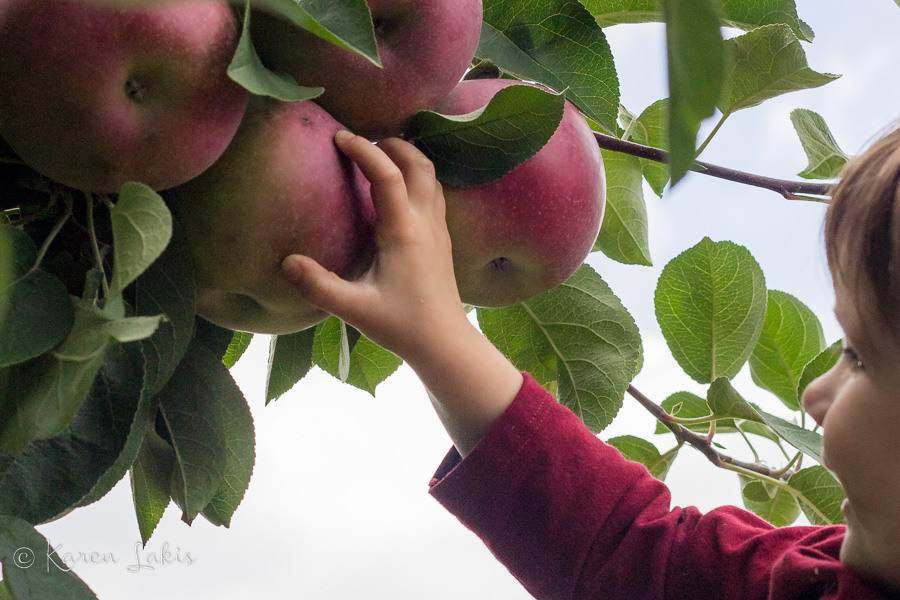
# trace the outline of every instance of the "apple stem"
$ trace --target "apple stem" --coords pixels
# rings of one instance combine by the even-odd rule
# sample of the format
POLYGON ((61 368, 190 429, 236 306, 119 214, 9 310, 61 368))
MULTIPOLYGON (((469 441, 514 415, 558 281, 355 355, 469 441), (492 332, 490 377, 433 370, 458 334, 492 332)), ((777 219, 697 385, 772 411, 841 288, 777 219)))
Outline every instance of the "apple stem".
MULTIPOLYGON (((807 200, 827 203, 828 199, 818 198, 812 198, 806 195, 819 196, 831 196, 831 184, 796 181, 772 178, 740 171, 699 161, 695 161, 691 170, 707 175, 766 189, 777 192, 789 200, 807 200)), ((668 163, 668 152, 661 149, 623 140, 610 135, 594 132, 595 139, 600 147, 607 150, 624 153, 660 163, 668 163)))

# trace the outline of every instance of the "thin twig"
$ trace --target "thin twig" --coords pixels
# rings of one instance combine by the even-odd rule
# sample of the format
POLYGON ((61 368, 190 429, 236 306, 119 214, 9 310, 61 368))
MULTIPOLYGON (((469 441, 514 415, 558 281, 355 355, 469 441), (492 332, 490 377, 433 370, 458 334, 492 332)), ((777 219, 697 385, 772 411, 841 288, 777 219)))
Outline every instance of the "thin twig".
MULTIPOLYGON (((691 170, 707 175, 774 191, 780 194, 785 198, 791 200, 807 200, 824 201, 824 199, 804 197, 804 195, 825 196, 830 196, 831 185, 829 184, 778 179, 744 172, 699 161, 695 161, 694 165, 691 170)), ((663 164, 668 162, 668 152, 660 149, 622 140, 618 138, 594 131, 595 138, 601 148, 635 156, 663 164)))
POLYGON ((103 263, 103 258, 99 248, 94 221, 94 199, 92 194, 88 192, 84 192, 84 196, 87 203, 87 216, 90 238, 97 269, 102 273, 102 285, 104 301, 108 300, 110 295, 110 291, 103 263))
MULTIPOLYGON (((671 416, 660 406, 648 398, 633 386, 629 386, 628 393, 674 434, 679 443, 686 443, 694 447, 710 460, 714 465, 721 467, 729 465, 757 473, 769 477, 779 479, 779 471, 771 469, 760 464, 741 461, 721 453, 714 448, 711 440, 706 436, 695 433, 672 421, 671 416)), ((780 476, 784 478, 784 472, 780 476)))
POLYGON ((64 195, 65 207, 64 214, 55 224, 53 228, 43 243, 39 251, 34 265, 32 270, 39 269, 52 243, 71 216, 73 212, 73 199, 67 194, 64 195))

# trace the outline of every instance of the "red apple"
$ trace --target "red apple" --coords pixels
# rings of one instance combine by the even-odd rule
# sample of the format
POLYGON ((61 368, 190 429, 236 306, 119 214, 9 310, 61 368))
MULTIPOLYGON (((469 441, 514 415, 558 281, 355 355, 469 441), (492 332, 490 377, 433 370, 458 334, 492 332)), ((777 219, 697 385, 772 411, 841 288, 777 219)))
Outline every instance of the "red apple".
MULTIPOLYGON (((576 108, 567 102, 561 124, 547 144, 534 156, 495 182, 470 188, 445 187, 447 222, 453 246, 454 267, 461 299, 476 306, 494 307, 515 304, 556 286, 576 271, 593 248, 601 224, 606 200, 605 172, 600 152, 589 125, 576 108)), ((462 82, 437 108, 438 112, 456 115, 469 113, 487 104, 499 89, 522 82, 483 79, 462 82)))
POLYGON ((220 160, 197 178, 171 192, 173 210, 176 220, 184 225, 196 267, 198 315, 228 329, 286 335, 322 322, 327 315, 306 303, 281 270, 282 259, 297 252, 314 258, 328 269, 350 279, 360 276, 370 263, 374 252, 374 212, 367 182, 358 169, 337 148, 332 137, 342 127, 318 105, 310 101, 289 104, 255 97, 235 138, 220 160))
POLYGON ((301 85, 325 87, 325 94, 316 100, 338 120, 355 133, 373 138, 393 136, 402 133, 410 117, 419 111, 431 109, 455 87, 472 61, 479 42, 483 15, 482 0, 367 0, 374 22, 382 69, 363 57, 340 48, 277 17, 258 11, 251 20, 252 36, 263 63, 274 70, 290 73, 301 85))
POLYGON ((237 22, 228 2, 216 0, 180 0, 139 7, 124 7, 73 0, 5 0, 0 13, 0 135, 24 161, 47 177, 71 187, 97 192, 117 192, 126 181, 140 181, 157 190, 174 187, 200 174, 219 157, 233 137, 246 107, 248 93, 229 78, 226 72, 239 37, 237 22))

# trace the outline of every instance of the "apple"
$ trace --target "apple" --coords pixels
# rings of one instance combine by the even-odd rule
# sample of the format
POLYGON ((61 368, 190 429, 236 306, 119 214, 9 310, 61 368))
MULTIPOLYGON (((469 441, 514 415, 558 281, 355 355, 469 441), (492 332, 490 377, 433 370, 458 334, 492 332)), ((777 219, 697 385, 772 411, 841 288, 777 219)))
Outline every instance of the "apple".
POLYGON ((263 63, 271 69, 291 74, 301 85, 323 87, 326 92, 316 100, 338 120, 355 133, 372 138, 388 137, 401 134, 410 118, 418 111, 431 109, 456 86, 472 62, 480 39, 483 11, 481 0, 367 0, 373 19, 382 68, 378 67, 365 58, 330 43, 276 16, 257 10, 251 18, 252 38, 263 63))
POLYGON ((282 273, 281 262, 288 255, 298 253, 312 257, 329 270, 350 279, 360 276, 368 267, 374 254, 374 210, 367 182, 358 168, 339 151, 332 138, 342 126, 318 105, 310 101, 290 103, 255 97, 232 144, 215 164, 197 178, 167 193, 176 221, 183 224, 196 268, 197 313, 210 322, 229 329, 283 335, 299 331, 321 322, 328 315, 305 302, 296 289, 282 273))
MULTIPOLYGON (((489 184, 465 188, 444 185, 447 224, 451 236, 455 274, 461 298, 465 303, 486 307, 506 306, 528 299, 561 283, 577 270, 592 249, 602 221, 606 199, 605 173, 600 151, 588 123, 574 106, 567 101, 561 125, 549 141, 537 154, 501 178, 489 184)), ((494 79, 463 81, 437 108, 438 112, 455 115, 470 113, 486 105, 499 89, 522 82, 494 79)))
POLYGON ((200 174, 220 156, 232 139, 245 110, 249 94, 229 78, 226 71, 239 39, 237 19, 225 0, 177 0, 138 7, 124 7, 74 0, 2 0, 0 7, 0 135, 24 162, 49 178, 74 188, 101 193, 117 192, 126 181, 140 181, 157 190, 172 188, 200 174))

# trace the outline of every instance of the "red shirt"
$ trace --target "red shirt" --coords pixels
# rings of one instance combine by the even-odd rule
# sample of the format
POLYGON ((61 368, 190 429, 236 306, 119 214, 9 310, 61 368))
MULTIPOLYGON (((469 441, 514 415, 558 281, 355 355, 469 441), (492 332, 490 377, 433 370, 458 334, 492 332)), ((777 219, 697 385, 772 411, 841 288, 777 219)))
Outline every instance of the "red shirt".
POLYGON ((754 599, 781 600, 883 600, 892 597, 869 586, 838 560, 844 526, 775 527, 747 511, 729 505, 703 515, 694 507, 670 509, 670 491, 641 465, 624 459, 619 452, 596 438, 571 411, 562 406, 528 375, 513 403, 465 459, 452 449, 431 481, 431 494, 478 536, 536 599, 704 600, 754 599))

